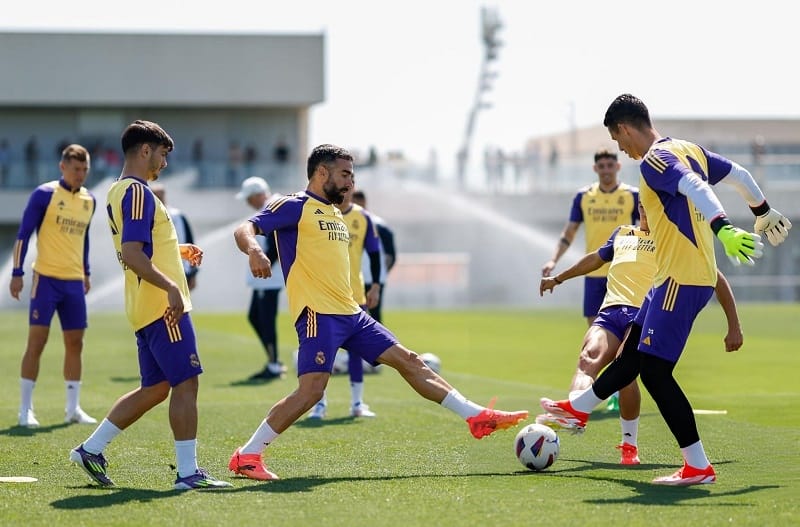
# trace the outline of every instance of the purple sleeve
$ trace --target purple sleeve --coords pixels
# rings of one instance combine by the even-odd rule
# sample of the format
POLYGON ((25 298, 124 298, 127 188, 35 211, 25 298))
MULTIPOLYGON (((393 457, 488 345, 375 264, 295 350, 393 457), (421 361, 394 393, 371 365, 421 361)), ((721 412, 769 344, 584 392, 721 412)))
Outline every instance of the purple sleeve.
POLYGON ((24 262, 28 247, 29 240, 34 230, 38 231, 44 218, 47 208, 53 196, 54 191, 51 187, 39 186, 31 195, 24 211, 23 215, 16 239, 21 243, 21 247, 17 254, 12 271, 12 276, 22 276, 24 262))
POLYGON ((569 220, 570 222, 581 223, 583 222, 583 214, 581 206, 581 203, 584 192, 582 191, 577 193, 573 201, 570 213, 569 220))
POLYGON ((84 269, 84 274, 89 277, 90 273, 89 252, 90 241, 89 230, 92 219, 96 210, 96 198, 90 193, 93 203, 92 215, 91 216, 85 232, 84 247, 83 255, 84 269))
POLYGON ((155 209, 155 199, 152 193, 140 183, 135 183, 130 185, 123 196, 121 206, 122 214, 121 243, 130 242, 141 242, 148 246, 152 244, 152 232, 155 209))
POLYGON ((365 211, 364 215, 367 221, 367 230, 365 234, 364 248, 368 253, 373 252, 380 252, 380 239, 377 233, 377 229, 370 215, 365 211))
POLYGON ((613 232, 609 238, 597 251, 598 254, 602 260, 606 262, 610 262, 613 258, 614 252, 614 241, 619 231, 619 226, 613 232))
POLYGON ((708 180, 709 184, 714 185, 726 177, 730 172, 732 168, 732 162, 728 159, 716 153, 704 150, 707 158, 708 166, 708 180))
POLYGON ((278 206, 271 208, 269 203, 265 207, 248 219, 257 227, 257 234, 262 234, 266 236, 275 231, 288 227, 296 228, 302 214, 305 199, 301 198, 294 198, 282 202, 278 199, 278 206))
POLYGON ((654 190, 666 192, 673 196, 678 193, 678 184, 680 180, 684 175, 693 172, 690 168, 684 165, 675 155, 670 152, 662 150, 656 150, 650 152, 642 162, 640 166, 641 174, 648 186, 654 190))

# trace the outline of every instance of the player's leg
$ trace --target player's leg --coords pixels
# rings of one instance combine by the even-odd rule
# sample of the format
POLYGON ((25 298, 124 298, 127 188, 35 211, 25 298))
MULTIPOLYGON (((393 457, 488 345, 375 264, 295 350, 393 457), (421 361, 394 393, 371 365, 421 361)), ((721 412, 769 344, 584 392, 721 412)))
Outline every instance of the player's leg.
POLYGON ((579 432, 583 431, 591 413, 596 406, 612 394, 630 384, 639 374, 641 361, 640 354, 636 348, 641 332, 641 326, 634 323, 618 357, 601 373, 591 387, 581 392, 573 392, 567 400, 552 400, 548 398, 542 398, 540 402, 543 409, 554 416, 564 420, 561 425, 579 432))
POLYGON ((263 369, 250 376, 248 380, 268 379, 272 377, 269 373, 268 365, 270 360, 270 352, 269 348, 270 342, 266 334, 265 329, 264 296, 265 290, 253 289, 248 314, 248 320, 250 324, 257 336, 267 357, 267 362, 263 369))
POLYGON ((279 479, 264 464, 262 454, 266 447, 322 398, 329 379, 336 353, 348 334, 352 325, 347 316, 329 315, 319 315, 307 308, 298 318, 295 324, 299 342, 297 367, 298 375, 298 386, 296 390, 280 400, 272 406, 264 419, 247 442, 235 450, 230 459, 228 467, 233 472, 252 479, 263 480, 279 479))
POLYGON ((604 367, 613 361, 621 344, 621 339, 612 332, 609 328, 598 325, 599 315, 595 322, 585 333, 576 370, 570 386, 570 392, 585 390, 591 386, 604 367))
POLYGON ((39 423, 35 416, 33 408, 33 393, 40 367, 40 360, 48 340, 51 321, 59 301, 59 292, 52 287, 52 279, 34 272, 31 290, 31 297, 29 307, 29 329, 26 349, 21 360, 20 375, 20 406, 18 420, 19 426, 38 427, 39 423))
POLYGON ((484 407, 467 399, 441 376, 429 368, 422 360, 418 354, 402 346, 389 330, 362 311, 358 316, 357 331, 342 345, 356 356, 374 365, 381 363, 394 368, 419 395, 452 411, 466 420, 474 437, 481 438, 497 430, 508 428, 527 418, 528 411, 506 412, 484 407))
POLYGON ((65 352, 63 370, 66 391, 65 422, 85 424, 94 424, 98 421, 83 411, 80 405, 80 398, 82 371, 82 355, 85 330, 88 326, 88 322, 83 280, 79 280, 63 281, 60 285, 63 289, 63 297, 57 308, 59 318, 63 332, 63 339, 65 352))
MULTIPOLYGON (((350 382, 351 400, 350 415, 354 417, 375 417, 375 414, 363 400, 364 386, 364 367, 362 358, 358 355, 349 352, 348 363, 348 373, 350 382)), ((366 306, 361 307, 366 310, 366 306)))
POLYGON ((700 439, 691 405, 673 375, 674 368, 682 353, 689 336, 694 320, 713 294, 713 287, 687 286, 679 285, 670 280, 656 290, 643 325, 647 337, 641 341, 640 348, 643 353, 641 376, 643 384, 650 394, 680 447, 685 465, 672 475, 655 479, 654 483, 672 485, 687 485, 713 483, 716 479, 714 470, 708 459, 700 439))

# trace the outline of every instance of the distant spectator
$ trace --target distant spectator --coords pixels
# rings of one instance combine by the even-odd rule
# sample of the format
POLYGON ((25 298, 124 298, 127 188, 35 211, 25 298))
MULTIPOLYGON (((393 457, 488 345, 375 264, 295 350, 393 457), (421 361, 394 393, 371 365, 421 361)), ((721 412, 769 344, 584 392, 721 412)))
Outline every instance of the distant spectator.
POLYGON ((285 138, 281 137, 276 144, 273 151, 273 159, 277 164, 284 165, 289 161, 290 154, 290 150, 285 138))
POLYGON ((244 156, 243 154, 246 176, 251 177, 252 176, 258 156, 258 152, 256 148, 253 144, 248 144, 244 151, 244 156))
POLYGON ((11 155, 8 140, 4 138, 5 139, 0 140, 0 187, 5 186, 8 182, 10 173, 11 155))
POLYGON ((230 142, 228 153, 228 164, 225 183, 227 187, 233 187, 237 186, 241 177, 241 171, 243 159, 243 152, 238 142, 230 142))
POLYGON ((29 184, 38 184, 39 175, 38 174, 39 150, 37 140, 35 136, 31 136, 25 146, 24 151, 26 170, 26 174, 29 184))

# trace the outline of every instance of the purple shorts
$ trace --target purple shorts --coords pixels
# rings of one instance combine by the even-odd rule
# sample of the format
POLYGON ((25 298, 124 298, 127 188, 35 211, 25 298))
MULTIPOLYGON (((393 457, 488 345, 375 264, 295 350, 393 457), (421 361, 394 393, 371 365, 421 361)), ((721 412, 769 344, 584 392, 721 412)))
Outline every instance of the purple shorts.
POLYGON ((635 320, 642 328, 641 339, 638 347, 639 351, 676 363, 681 356, 696 317, 705 306, 713 294, 714 288, 710 286, 696 286, 680 285, 669 278, 664 284, 649 291, 635 320))
POLYGON ((594 320, 592 325, 606 329, 616 336, 622 342, 629 326, 633 323, 634 319, 639 311, 639 308, 625 305, 614 305, 600 311, 594 320))
POLYGON ((135 332, 137 341, 141 383, 142 387, 151 386, 167 380, 172 387, 203 372, 197 349, 195 332, 189 313, 185 313, 181 318, 177 326, 170 329, 162 318, 135 332))
POLYGON ((593 317, 597 315, 599 310, 603 303, 607 288, 607 277, 585 277, 584 284, 583 313, 585 317, 593 317))
POLYGON ((83 280, 64 280, 48 277, 34 272, 29 310, 29 325, 37 325, 50 326, 53 315, 57 311, 62 330, 77 330, 87 328, 87 311, 83 280))
POLYGON ((372 365, 376 365, 378 357, 385 351, 398 342, 397 338, 386 328, 363 311, 353 315, 342 315, 320 314, 306 308, 295 323, 299 342, 297 376, 313 372, 331 372, 337 350, 342 348, 348 351, 351 357, 356 354, 372 365))

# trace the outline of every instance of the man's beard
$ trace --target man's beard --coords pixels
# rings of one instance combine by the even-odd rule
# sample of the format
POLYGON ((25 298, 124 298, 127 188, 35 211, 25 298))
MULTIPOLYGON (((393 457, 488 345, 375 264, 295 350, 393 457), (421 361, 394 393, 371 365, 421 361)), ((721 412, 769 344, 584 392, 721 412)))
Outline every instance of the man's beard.
POLYGON ((326 184, 323 188, 324 193, 327 200, 334 204, 341 204, 344 200, 344 194, 342 193, 342 189, 337 188, 334 183, 326 184))

